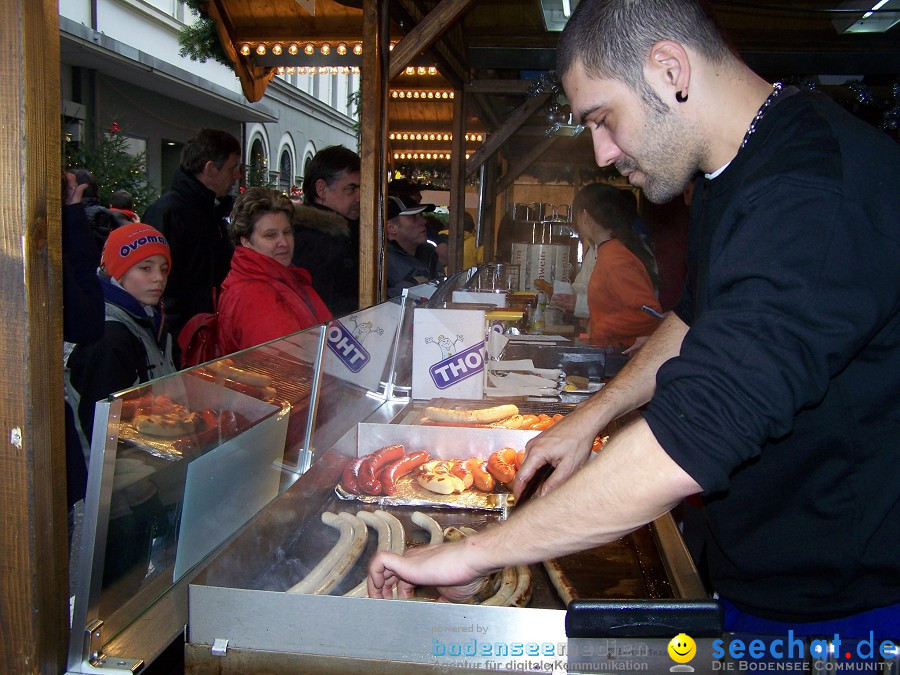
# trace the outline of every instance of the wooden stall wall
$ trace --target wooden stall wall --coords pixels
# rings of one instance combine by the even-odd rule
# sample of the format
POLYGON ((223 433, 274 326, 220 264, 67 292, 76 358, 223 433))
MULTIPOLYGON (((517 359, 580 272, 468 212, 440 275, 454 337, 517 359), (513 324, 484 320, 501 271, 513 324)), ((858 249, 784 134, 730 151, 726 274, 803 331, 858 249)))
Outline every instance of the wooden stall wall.
POLYGON ((61 207, 59 14, 57 0, 4 0, 0 5, 0 187, 0 315, 4 324, 0 336, 0 392, 0 438, 0 585, 0 671, 7 673, 40 672, 54 673, 64 671, 67 640, 67 579, 66 490, 62 361, 60 211, 61 207))

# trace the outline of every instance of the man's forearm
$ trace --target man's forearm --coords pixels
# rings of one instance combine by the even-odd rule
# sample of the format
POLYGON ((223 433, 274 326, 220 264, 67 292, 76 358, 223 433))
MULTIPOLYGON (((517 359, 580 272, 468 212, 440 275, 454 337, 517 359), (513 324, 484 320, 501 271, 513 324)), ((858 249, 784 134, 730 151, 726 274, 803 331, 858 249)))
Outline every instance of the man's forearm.
POLYGON ((700 486, 673 461, 659 445, 645 421, 638 419, 618 433, 596 459, 590 461, 557 489, 525 506, 507 522, 473 539, 469 555, 473 556, 475 567, 487 571, 514 564, 530 564, 600 545, 619 538, 665 513, 687 495, 700 491, 700 486))

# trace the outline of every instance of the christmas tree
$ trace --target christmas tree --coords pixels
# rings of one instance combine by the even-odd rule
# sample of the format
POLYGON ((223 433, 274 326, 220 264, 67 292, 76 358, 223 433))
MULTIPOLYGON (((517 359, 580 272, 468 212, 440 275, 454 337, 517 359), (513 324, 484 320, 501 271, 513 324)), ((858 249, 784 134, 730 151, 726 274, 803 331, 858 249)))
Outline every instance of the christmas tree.
POLYGON ((131 154, 128 149, 128 139, 114 119, 107 132, 103 133, 91 147, 86 144, 66 143, 65 162, 68 168, 84 168, 91 172, 97 180, 101 205, 108 205, 112 194, 117 190, 123 189, 128 191, 134 199, 135 210, 139 215, 159 196, 157 190, 148 179, 145 168, 146 160, 145 153, 131 154))

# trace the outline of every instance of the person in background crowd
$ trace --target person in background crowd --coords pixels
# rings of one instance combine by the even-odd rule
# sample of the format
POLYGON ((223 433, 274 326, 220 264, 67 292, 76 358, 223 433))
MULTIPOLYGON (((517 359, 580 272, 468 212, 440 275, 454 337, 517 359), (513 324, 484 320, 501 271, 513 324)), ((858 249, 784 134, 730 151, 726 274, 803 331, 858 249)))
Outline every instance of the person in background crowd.
POLYGON ((78 184, 85 186, 81 202, 93 234, 95 245, 98 251, 102 249, 110 232, 120 226, 124 220, 119 218, 116 213, 106 208, 100 204, 98 183, 94 175, 88 170, 81 168, 77 168, 72 170, 78 184))
POLYGON ((331 314, 311 284, 309 272, 291 265, 295 244, 292 222, 293 206, 288 198, 273 190, 256 187, 247 189, 236 200, 228 230, 235 246, 231 270, 223 283, 218 308, 218 340, 223 353, 228 354, 290 334, 330 320, 331 314))
POLYGON ((416 286, 435 278, 432 270, 415 255, 417 248, 424 243, 427 235, 423 213, 435 210, 433 204, 407 206, 400 198, 388 196, 387 247, 387 288, 389 298, 400 296, 403 289, 416 286))
MULTIPOLYGON (((444 273, 448 262, 448 255, 449 251, 448 242, 448 236, 446 233, 446 225, 435 215, 430 213, 424 216, 426 228, 426 243, 433 248, 437 258, 435 273, 439 272, 444 273)), ((424 250, 426 255, 421 256, 417 255, 424 263, 431 266, 432 256, 428 250, 421 247, 419 250, 424 250)))
POLYGON ((134 210, 134 200, 130 192, 123 189, 115 191, 110 199, 109 210, 113 212, 122 222, 139 222, 140 219, 134 210))
POLYGON ((843 110, 826 96, 763 81, 732 51, 700 0, 581 0, 560 38, 556 65, 576 121, 590 130, 599 166, 613 165, 656 204, 678 197, 698 170, 704 173, 693 196, 687 287, 680 303, 612 382, 526 446, 527 455, 513 483, 516 496, 545 463, 555 467, 538 494, 505 521, 459 543, 414 549, 402 557, 379 551, 370 566, 369 596, 388 598, 394 585, 408 598, 414 584, 438 585, 446 599, 462 600, 484 574, 510 565, 534 563, 609 542, 662 515, 689 495, 701 493, 704 503, 702 567, 725 612, 725 631, 800 637, 838 634, 843 640, 897 637, 900 616, 900 483, 897 479, 897 440, 900 436, 900 208, 900 148, 893 139, 843 110), (592 439, 612 420, 649 402, 644 412, 620 430, 590 462, 592 439))
MULTIPOLYGON (((425 241, 417 245, 414 256, 427 267, 429 278, 436 278, 439 274, 443 274, 446 263, 447 247, 447 237, 439 235, 439 231, 443 226, 434 215, 425 216, 426 235, 425 241), (440 226, 436 229, 432 228, 435 221, 440 226)), ((420 187, 416 184, 404 178, 391 180, 388 184, 388 195, 397 197, 406 205, 411 208, 420 205, 422 198, 420 187)))
MULTIPOLYGON (((77 344, 89 345, 100 339, 104 332, 104 299, 96 271, 101 259, 80 200, 88 184, 78 184, 74 173, 65 173, 63 183, 63 203, 61 223, 62 244, 64 364, 77 344)), ((82 444, 75 421, 74 406, 67 400, 65 404, 66 454, 67 480, 67 504, 70 510, 76 502, 84 498, 87 478, 86 451, 82 444)))
POLYGON ((587 250, 592 253, 593 264, 585 295, 553 295, 553 304, 589 320, 591 344, 600 346, 631 347, 637 338, 650 335, 659 324, 659 319, 640 308, 645 306, 660 314, 661 308, 655 294, 654 274, 651 256, 631 227, 632 219, 628 212, 620 189, 608 184, 596 183, 582 187, 573 201, 573 218, 578 232, 587 250))
POLYGON ((687 275, 687 249, 691 200, 696 178, 689 182, 680 199, 676 197, 666 205, 655 206, 647 218, 654 223, 654 257, 656 261, 660 280, 658 297, 664 312, 670 311, 677 305, 682 295, 687 275))
MULTIPOLYGON (((154 228, 141 222, 121 226, 110 233, 103 251, 100 268, 97 274, 105 302, 105 328, 102 338, 92 343, 78 342, 67 361, 67 397, 76 409, 79 423, 85 439, 91 439, 95 402, 106 398, 111 394, 175 372, 172 356, 172 338, 165 328, 165 317, 160 305, 172 264, 171 253, 164 236, 154 228)), ((84 449, 86 460, 91 448, 87 444, 84 449)))
POLYGON ((422 203, 421 186, 405 178, 397 178, 388 182, 388 194, 399 197, 404 203, 410 206, 416 206, 422 203))
POLYGON ((359 309, 359 267, 360 159, 356 153, 342 146, 330 146, 319 151, 310 162, 303 180, 303 205, 295 209, 293 220, 295 239, 293 264, 308 271, 317 292, 334 316, 344 316, 359 309))
MULTIPOLYGON (((483 246, 476 246, 476 226, 473 216, 467 211, 463 211, 464 232, 463 247, 463 262, 462 269, 468 269, 477 265, 483 261, 484 250, 483 246)), ((443 229, 440 234, 445 240, 449 239, 449 229, 443 229)))
POLYGON ((168 191, 148 208, 142 219, 161 231, 169 242, 173 264, 165 295, 166 311, 172 333, 176 336, 188 319, 198 313, 213 311, 213 296, 228 272, 232 251, 225 220, 232 203, 230 195, 236 180, 241 176, 241 147, 237 139, 228 132, 214 129, 201 129, 182 149, 180 165, 173 177, 168 191))
POLYGON ((634 191, 626 189, 619 189, 619 195, 627 214, 631 221, 631 230, 638 237, 647 254, 641 257, 645 264, 649 261, 648 271, 654 280, 654 287, 659 290, 659 272, 655 257, 655 248, 649 227, 639 214, 637 196, 634 191))

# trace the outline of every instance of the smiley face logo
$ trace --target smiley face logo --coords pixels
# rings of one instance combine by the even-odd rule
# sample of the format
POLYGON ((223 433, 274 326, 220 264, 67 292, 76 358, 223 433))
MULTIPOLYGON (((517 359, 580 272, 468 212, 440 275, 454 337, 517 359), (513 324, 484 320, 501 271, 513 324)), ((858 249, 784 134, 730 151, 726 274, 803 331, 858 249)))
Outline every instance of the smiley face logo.
POLYGON ((668 643, 668 653, 671 659, 677 663, 683 664, 689 662, 696 654, 696 643, 691 637, 684 633, 679 633, 668 643))

